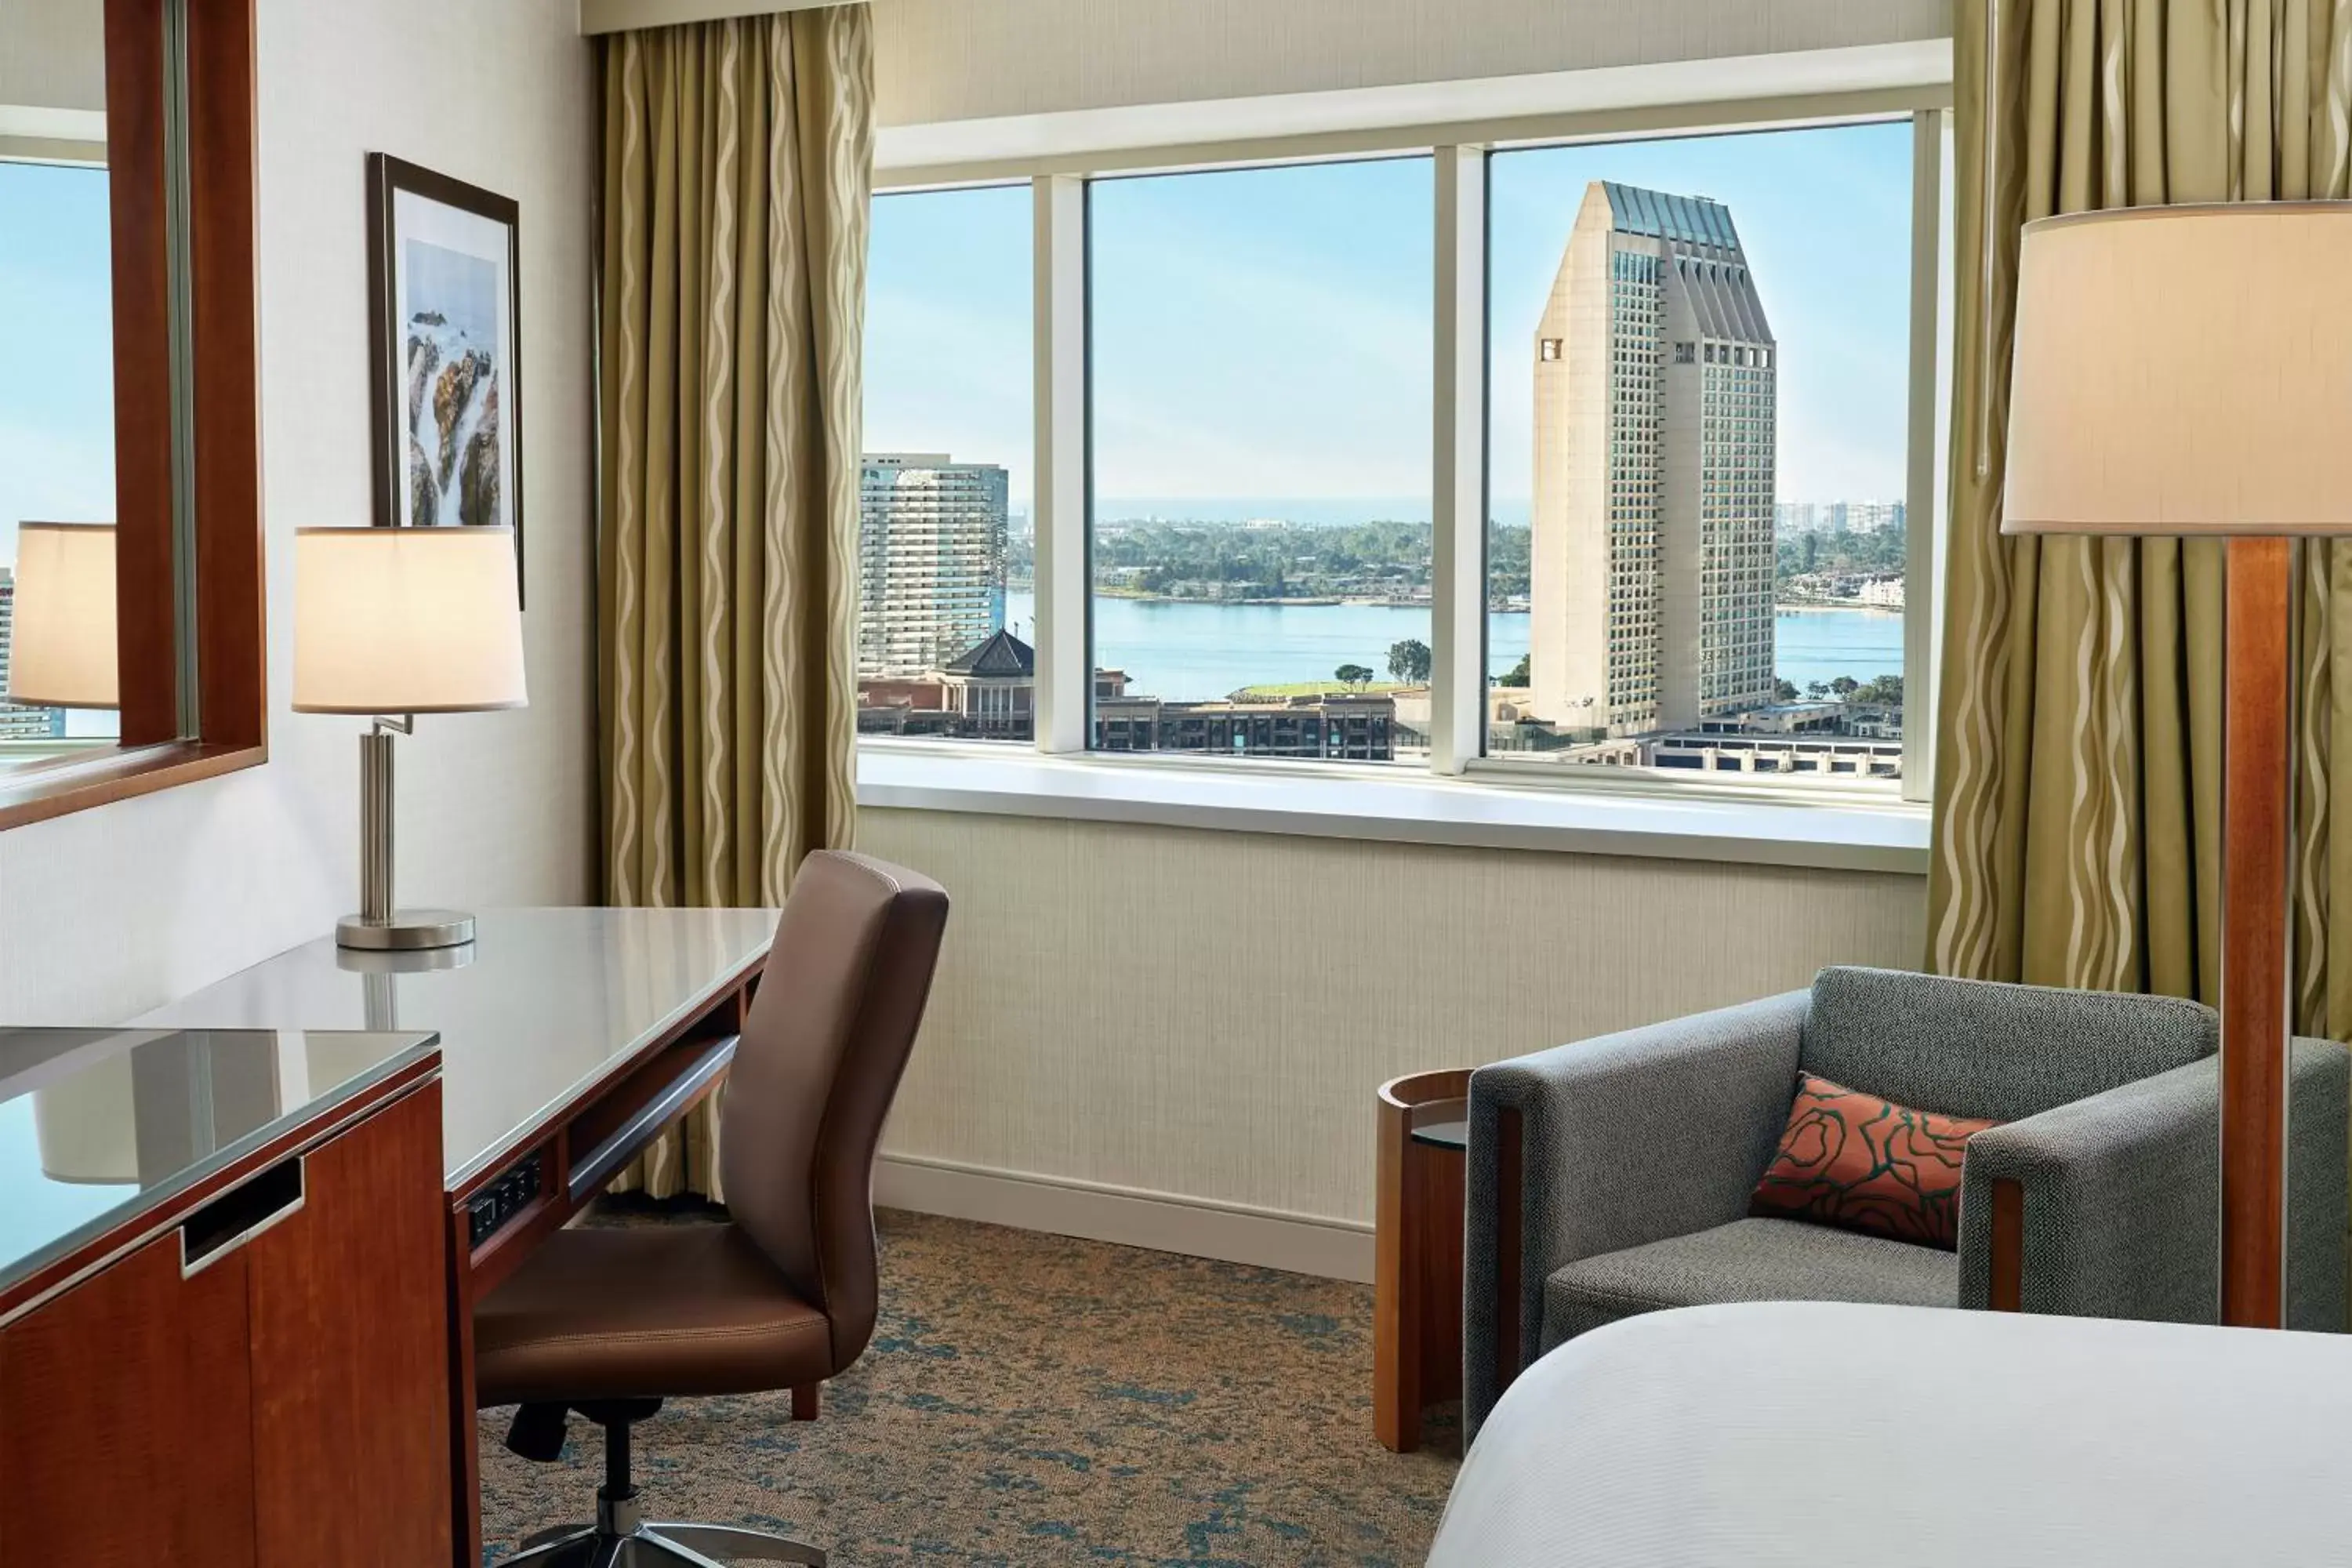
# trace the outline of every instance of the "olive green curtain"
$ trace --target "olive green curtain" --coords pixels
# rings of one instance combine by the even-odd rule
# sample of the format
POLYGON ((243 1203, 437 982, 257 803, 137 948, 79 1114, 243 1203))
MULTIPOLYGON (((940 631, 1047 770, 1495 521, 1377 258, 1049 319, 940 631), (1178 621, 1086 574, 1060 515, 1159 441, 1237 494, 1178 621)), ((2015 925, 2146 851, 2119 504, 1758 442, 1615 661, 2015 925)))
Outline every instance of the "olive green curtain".
MULTIPOLYGON (((598 643, 605 898, 614 905, 775 906, 808 850, 849 844, 854 819, 855 649, 863 309, 872 143, 872 50, 866 6, 857 5, 620 33, 603 44, 598 643)), ((718 1196, 715 1096, 614 1184, 718 1196)))
MULTIPOLYGON (((1930 967, 1969 976, 2217 999, 2220 954, 2223 547, 2220 542, 2000 536, 2015 271, 2021 225, 2048 214, 2131 205, 2347 195, 2347 103, 2352 103, 2352 0, 1963 0, 1957 7, 1957 295, 1952 473, 1929 910, 1930 967)), ((2352 831, 2331 833, 2352 783, 2333 759, 2335 736, 2352 737, 2352 677, 2335 679, 2352 634, 2352 548, 2318 543, 2300 550, 2294 644, 2297 789, 2295 1016, 2306 1032, 2352 1030, 2352 923, 2329 921, 2337 896, 2352 900, 2352 831)), ((2144 352, 2160 366, 2166 345, 2152 340, 2144 352)))

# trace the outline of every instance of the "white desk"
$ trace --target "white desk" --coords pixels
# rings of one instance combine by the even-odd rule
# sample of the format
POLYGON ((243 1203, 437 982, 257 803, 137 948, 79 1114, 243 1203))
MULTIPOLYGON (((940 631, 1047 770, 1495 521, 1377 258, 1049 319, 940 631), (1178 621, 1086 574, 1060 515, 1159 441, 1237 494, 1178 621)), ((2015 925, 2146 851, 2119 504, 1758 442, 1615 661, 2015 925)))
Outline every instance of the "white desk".
POLYGON ((446 1183, 453 1193, 505 1159, 559 1112, 740 984, 764 955, 778 917, 773 910, 575 909, 498 910, 479 915, 478 941, 467 947, 411 954, 363 953, 339 949, 327 934, 134 1020, 140 1027, 388 1030, 429 1029, 440 1034, 444 1065, 446 1183))
POLYGON ((410 955, 341 951, 327 934, 135 1020, 142 1027, 429 1030, 439 1035, 443 1076, 443 1160, 448 1232, 456 1562, 469 1568, 480 1562, 471 1322, 474 1302, 513 1269, 541 1237, 566 1223, 653 1134, 707 1094, 726 1068, 776 925, 775 910, 537 909, 483 912, 468 947, 410 955))

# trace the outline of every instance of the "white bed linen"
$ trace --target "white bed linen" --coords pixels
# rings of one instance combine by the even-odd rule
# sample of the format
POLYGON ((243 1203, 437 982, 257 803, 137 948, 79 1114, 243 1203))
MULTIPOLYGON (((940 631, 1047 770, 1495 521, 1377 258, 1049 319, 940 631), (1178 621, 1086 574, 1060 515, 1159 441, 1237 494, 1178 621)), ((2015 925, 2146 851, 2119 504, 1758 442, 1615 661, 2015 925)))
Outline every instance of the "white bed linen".
POLYGON ((1873 1306, 1771 1302, 1642 1314, 1577 1339, 1522 1373, 1486 1423, 1457 1479, 1429 1561, 1430 1568, 1696 1568, 1879 1563, 1909 1568, 2124 1568, 2352 1564, 2352 1337, 1873 1306))

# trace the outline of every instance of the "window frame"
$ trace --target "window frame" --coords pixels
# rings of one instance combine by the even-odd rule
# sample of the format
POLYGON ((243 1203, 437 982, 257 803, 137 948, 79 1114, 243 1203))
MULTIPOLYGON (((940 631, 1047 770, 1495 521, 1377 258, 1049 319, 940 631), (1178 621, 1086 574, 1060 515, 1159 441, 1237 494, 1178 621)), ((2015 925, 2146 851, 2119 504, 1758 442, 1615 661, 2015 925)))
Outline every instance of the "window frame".
POLYGON ((115 402, 118 654, 121 678, 121 738, 0 772, 0 831, 267 762, 264 550, 260 505, 253 0, 105 0, 104 33, 115 402))
MULTIPOLYGON (((1427 763, 1377 764, 1381 771, 1486 785, 1755 804, 1916 809, 1930 797, 1952 322, 1950 245, 1943 205, 1951 187, 1953 96, 1948 47, 1938 74, 1865 48, 1769 58, 1784 77, 1834 85, 1762 97, 1688 96, 1691 71, 1658 67, 1661 99, 1492 120, 1377 124, 1377 92, 1301 96, 1358 102, 1364 122, 1337 125, 1304 108, 1292 116, 1314 128, 1268 134, 1252 128, 1273 100, 1142 111, 1153 127, 1138 136, 1117 110, 1045 115, 1005 130, 1010 153, 950 163, 919 161, 944 145, 929 127, 899 132, 909 155, 893 159, 887 132, 872 187, 879 195, 1028 183, 1033 192, 1036 671, 1034 752, 1117 769, 1177 768, 1291 777, 1276 760, 1094 751, 1091 638, 1091 376, 1087 194, 1095 178, 1425 155, 1436 161, 1433 384, 1433 742, 1427 763), (1906 499, 1906 581, 1927 585, 1904 616, 1906 714, 1902 780, 1836 782, 1823 775, 1719 775, 1710 771, 1561 766, 1531 759, 1486 755, 1487 185, 1490 155, 1521 149, 1907 121, 1913 131, 1913 179, 1906 499), (1220 114, 1231 116, 1232 136, 1219 135, 1220 114)), ((934 741, 862 735, 859 747, 930 756, 972 750, 934 741)), ((1687 62, 1709 82, 1727 83, 1759 61, 1687 62)), ((1437 100, 1473 104, 1481 83, 1459 98, 1433 88, 1437 100)))

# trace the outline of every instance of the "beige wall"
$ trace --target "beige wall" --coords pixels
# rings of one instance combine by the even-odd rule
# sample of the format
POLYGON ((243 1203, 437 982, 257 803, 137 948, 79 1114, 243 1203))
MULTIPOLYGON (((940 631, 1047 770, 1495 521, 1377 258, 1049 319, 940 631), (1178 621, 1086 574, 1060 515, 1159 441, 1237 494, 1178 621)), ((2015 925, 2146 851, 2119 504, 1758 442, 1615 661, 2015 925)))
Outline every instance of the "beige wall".
POLYGON ((887 125, 1233 97, 1335 89, 1928 39, 1950 35, 1950 0, 874 0, 878 122, 887 125))
POLYGON ((955 902, 931 1009, 885 1144, 889 1154, 1359 1225, 1371 1218, 1373 1089, 1389 1076, 1481 1061, 1804 984, 1827 962, 1914 965, 1925 943, 1922 878, 1473 849, 891 810, 861 814, 860 847, 937 876, 955 902))
POLYGON ((581 900, 588 892, 592 772, 589 272, 592 57, 567 0, 259 0, 259 37, 264 492, 268 531, 272 762, 265 768, 0 834, 0 1016, 12 1022, 105 1021, 138 1012, 323 931, 356 900, 356 721, 289 714, 291 530, 303 525, 364 523, 369 515, 363 227, 364 153, 383 149, 518 198, 522 215, 521 361, 531 708, 518 713, 427 719, 401 748, 400 861, 403 900, 479 905, 581 900))

